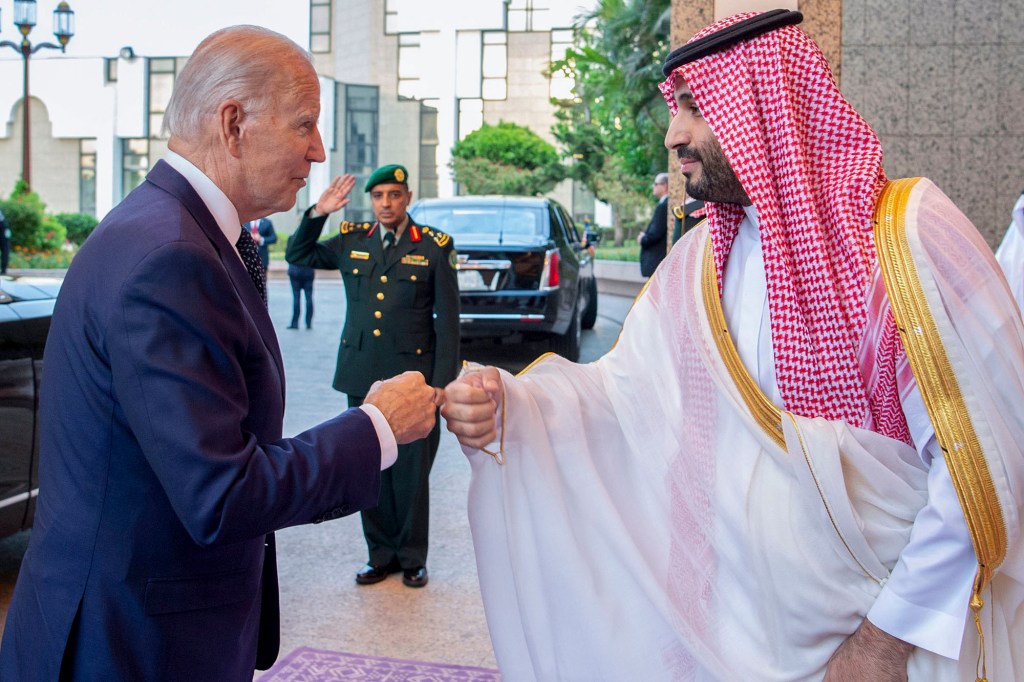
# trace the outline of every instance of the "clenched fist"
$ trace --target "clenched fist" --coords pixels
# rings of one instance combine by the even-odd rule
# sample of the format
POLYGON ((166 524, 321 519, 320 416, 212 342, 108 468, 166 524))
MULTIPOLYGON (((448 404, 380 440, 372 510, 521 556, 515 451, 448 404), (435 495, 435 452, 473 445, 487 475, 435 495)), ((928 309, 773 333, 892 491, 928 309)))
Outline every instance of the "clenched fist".
POLYGON ((500 375, 495 367, 484 367, 477 371, 465 373, 446 387, 445 392, 447 399, 442 410, 447 423, 448 430, 455 434, 462 445, 480 450, 497 437, 497 421, 496 412, 502 399, 500 375))
POLYGON ((426 437, 434 426, 436 417, 436 408, 444 401, 444 391, 427 385, 422 374, 414 371, 407 371, 402 374, 387 380, 374 383, 364 400, 365 404, 373 405, 380 410, 390 426, 398 444, 406 444, 426 437))

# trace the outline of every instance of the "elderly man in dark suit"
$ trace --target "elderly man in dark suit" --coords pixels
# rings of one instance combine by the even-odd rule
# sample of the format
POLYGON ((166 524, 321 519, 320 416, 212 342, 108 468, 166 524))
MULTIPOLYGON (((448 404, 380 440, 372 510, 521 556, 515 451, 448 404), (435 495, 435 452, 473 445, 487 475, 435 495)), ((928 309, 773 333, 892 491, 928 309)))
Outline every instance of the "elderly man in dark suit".
POLYGON ((420 439, 434 427, 438 393, 412 372, 370 390, 362 409, 351 409, 293 438, 282 438, 285 387, 281 354, 265 302, 265 281, 245 221, 292 207, 312 164, 326 158, 318 130, 319 82, 307 53, 281 34, 244 25, 216 32, 201 43, 179 76, 166 114, 170 151, 136 190, 108 215, 75 257, 56 305, 46 349, 42 391, 40 489, 35 527, 8 613, 0 658, 0 679, 9 680, 185 680, 252 681, 254 668, 268 668, 277 656, 279 620, 273 530, 335 518, 376 505, 382 468, 394 461, 398 444, 420 439))

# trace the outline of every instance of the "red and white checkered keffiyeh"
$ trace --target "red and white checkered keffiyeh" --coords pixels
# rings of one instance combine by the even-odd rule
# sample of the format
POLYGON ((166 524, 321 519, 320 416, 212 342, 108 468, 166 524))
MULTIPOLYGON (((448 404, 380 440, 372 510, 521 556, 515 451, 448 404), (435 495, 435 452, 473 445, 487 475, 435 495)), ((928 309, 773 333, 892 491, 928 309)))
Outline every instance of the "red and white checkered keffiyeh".
MULTIPOLYGON (((746 192, 757 209, 764 258, 777 380, 786 409, 802 415, 839 419, 906 441, 908 436, 893 372, 882 372, 881 382, 869 382, 861 370, 858 354, 869 331, 893 353, 901 352, 892 316, 868 329, 867 294, 877 262, 871 220, 876 200, 885 182, 880 141, 870 127, 842 96, 818 46, 798 27, 788 25, 677 68, 660 87, 675 116, 674 83, 681 74, 746 192)), ((744 212, 738 205, 706 203, 720 286, 722 273, 744 212)), ((690 42, 752 16, 750 12, 719 21, 696 34, 690 42)), ((896 357, 880 359, 886 366, 895 366, 896 357)))

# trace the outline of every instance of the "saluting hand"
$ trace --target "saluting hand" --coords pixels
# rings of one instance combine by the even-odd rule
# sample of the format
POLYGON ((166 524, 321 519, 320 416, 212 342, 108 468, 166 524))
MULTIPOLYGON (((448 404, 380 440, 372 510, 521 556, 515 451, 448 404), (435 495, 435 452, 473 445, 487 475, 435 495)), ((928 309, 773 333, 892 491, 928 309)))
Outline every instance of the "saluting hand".
POLYGON ((389 380, 374 382, 363 403, 373 405, 379 409, 391 428, 398 444, 407 444, 426 437, 434 427, 436 418, 436 408, 444 401, 444 391, 427 385, 422 374, 415 371, 407 371, 389 380))
POLYGON ((497 410, 502 398, 500 375, 495 367, 483 367, 482 369, 465 374, 448 385, 445 389, 445 402, 441 411, 446 421, 448 430, 453 433, 464 446, 479 449, 494 441, 497 435, 497 410))
POLYGON ((321 215, 327 215, 336 211, 347 205, 349 202, 348 196, 355 184, 355 178, 350 174, 335 177, 325 191, 323 192, 315 206, 315 211, 321 215))

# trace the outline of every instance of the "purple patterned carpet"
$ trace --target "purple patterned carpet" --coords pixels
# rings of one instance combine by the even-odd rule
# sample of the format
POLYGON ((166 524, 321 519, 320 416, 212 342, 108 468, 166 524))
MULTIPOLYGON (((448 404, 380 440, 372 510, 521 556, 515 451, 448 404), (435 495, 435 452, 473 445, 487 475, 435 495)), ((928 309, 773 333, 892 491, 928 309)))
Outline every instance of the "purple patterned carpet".
POLYGON ((360 682, 500 682, 501 678, 497 670, 485 668, 367 656, 299 647, 280 660, 262 676, 258 678, 258 682, 332 682, 338 680, 352 680, 360 682))

